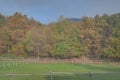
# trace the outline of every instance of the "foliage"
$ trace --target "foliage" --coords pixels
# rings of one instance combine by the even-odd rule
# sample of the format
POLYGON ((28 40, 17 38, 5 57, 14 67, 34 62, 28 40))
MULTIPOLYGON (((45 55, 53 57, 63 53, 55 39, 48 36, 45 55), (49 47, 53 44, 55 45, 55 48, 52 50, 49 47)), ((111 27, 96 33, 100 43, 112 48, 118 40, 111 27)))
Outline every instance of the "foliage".
POLYGON ((111 15, 105 14, 102 16, 97 15, 93 18, 89 17, 86 16, 82 18, 80 22, 74 22, 70 21, 62 16, 57 22, 51 23, 47 25, 44 25, 40 23, 32 18, 28 18, 27 16, 17 12, 14 15, 6 17, 4 15, 0 14, 0 55, 7 54, 14 54, 18 56, 26 56, 24 55, 31 56, 49 57, 68 58, 74 58, 74 57, 78 58, 82 56, 84 56, 92 58, 98 58, 102 59, 105 58, 116 59, 116 60, 120 59, 120 13, 118 13, 111 15))

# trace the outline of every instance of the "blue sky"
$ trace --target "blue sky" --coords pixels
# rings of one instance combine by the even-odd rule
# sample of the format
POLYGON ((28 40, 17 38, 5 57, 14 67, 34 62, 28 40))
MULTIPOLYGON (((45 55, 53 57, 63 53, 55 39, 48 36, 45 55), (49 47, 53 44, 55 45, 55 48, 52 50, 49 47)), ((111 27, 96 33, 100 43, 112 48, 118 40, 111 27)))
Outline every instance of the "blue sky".
POLYGON ((41 22, 42 23, 47 24, 51 22, 53 22, 57 20, 58 20, 59 16, 63 16, 69 18, 80 18, 84 16, 96 16, 94 15, 99 14, 101 15, 105 13, 110 14, 112 14, 120 12, 120 0, 0 0, 0 13, 1 13, 8 16, 11 15, 12 15, 16 12, 18 12, 28 15, 28 17, 32 17, 37 20, 41 22))

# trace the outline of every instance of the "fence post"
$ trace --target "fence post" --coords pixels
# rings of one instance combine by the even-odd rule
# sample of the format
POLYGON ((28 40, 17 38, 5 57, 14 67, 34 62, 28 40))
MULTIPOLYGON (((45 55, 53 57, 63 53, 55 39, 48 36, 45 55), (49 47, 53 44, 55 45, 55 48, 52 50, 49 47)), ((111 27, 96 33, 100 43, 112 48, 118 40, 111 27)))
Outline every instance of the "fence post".
POLYGON ((10 80, 14 80, 14 76, 15 75, 11 74, 7 76, 11 77, 10 78, 10 80))
POLYGON ((50 72, 50 79, 53 80, 53 74, 54 73, 50 72))
POLYGON ((88 72, 89 80, 92 80, 92 75, 90 71, 88 72))

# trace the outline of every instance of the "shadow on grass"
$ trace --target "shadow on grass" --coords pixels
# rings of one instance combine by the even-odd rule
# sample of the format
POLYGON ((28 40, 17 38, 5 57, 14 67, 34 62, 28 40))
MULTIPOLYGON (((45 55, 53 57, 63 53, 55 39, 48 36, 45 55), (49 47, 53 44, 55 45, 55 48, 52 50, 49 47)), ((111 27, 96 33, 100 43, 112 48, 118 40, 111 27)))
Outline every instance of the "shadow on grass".
MULTIPOLYGON (((87 75, 72 74, 65 75, 67 74, 63 75, 64 74, 60 75, 62 74, 56 74, 58 75, 54 74, 52 75, 52 79, 51 78, 51 76, 49 75, 38 75, 24 76, 0 76, 0 80, 83 80, 90 80, 90 77, 87 75)), ((92 80, 120 80, 120 75, 119 77, 120 74, 92 74, 91 79, 92 80)))
POLYGON ((89 64, 73 64, 81 67, 84 67, 82 68, 86 69, 92 72, 99 72, 97 71, 104 72, 102 71, 107 72, 120 72, 120 67, 112 67, 112 65, 106 65, 108 66, 102 65, 104 66, 100 65, 96 65, 98 64, 93 65, 89 64))
POLYGON ((88 75, 79 75, 73 74, 75 75, 54 75, 53 74, 52 79, 51 78, 51 76, 46 76, 46 79, 44 80, 116 80, 120 80, 120 75, 119 77, 120 74, 93 74, 91 77, 91 79, 90 78, 88 75))
POLYGON ((78 75, 54 75, 53 74, 52 79, 51 78, 51 76, 47 76, 46 79, 46 80, 89 80, 89 77, 86 75, 82 76, 78 75))

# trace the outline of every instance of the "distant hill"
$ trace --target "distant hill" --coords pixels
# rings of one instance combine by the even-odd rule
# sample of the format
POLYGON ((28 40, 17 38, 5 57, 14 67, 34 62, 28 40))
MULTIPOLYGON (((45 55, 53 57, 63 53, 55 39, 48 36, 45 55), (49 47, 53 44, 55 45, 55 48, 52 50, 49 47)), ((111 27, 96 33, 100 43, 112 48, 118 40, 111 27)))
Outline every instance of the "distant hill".
POLYGON ((67 20, 74 22, 79 22, 83 19, 79 18, 70 18, 67 20))

